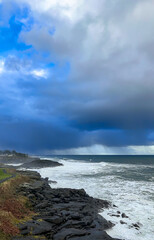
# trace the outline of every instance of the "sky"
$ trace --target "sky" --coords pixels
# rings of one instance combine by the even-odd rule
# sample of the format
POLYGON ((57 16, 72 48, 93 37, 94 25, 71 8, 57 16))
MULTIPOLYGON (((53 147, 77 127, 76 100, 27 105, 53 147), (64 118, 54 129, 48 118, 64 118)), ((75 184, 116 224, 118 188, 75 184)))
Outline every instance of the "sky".
POLYGON ((154 154, 154 26, 154 0, 87 0, 71 0, 0 0, 0 149, 13 149, 29 153, 68 154, 147 154, 154 154))

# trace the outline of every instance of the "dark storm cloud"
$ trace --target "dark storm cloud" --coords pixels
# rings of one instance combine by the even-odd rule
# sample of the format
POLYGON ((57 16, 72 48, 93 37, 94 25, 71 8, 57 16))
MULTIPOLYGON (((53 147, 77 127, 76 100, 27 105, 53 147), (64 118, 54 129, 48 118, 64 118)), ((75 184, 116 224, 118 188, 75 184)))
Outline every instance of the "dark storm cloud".
POLYGON ((123 84, 115 80, 115 86, 113 82, 112 85, 113 86, 105 88, 100 92, 99 85, 98 87, 94 86, 89 90, 89 86, 82 88, 82 91, 79 90, 78 93, 74 93, 74 99, 77 101, 66 102, 65 107, 61 106, 62 110, 68 113, 72 121, 74 120, 81 127, 87 129, 109 128, 132 129, 154 129, 154 111, 153 107, 154 97, 153 93, 154 91, 154 80, 152 74, 151 79, 147 78, 147 79, 142 82, 140 80, 139 86, 131 81, 127 81, 123 84), (86 95, 86 91, 91 93, 91 97, 93 94, 93 99, 86 95), (144 81, 147 83, 143 84, 144 81))
MULTIPOLYGON (((108 146, 152 145, 154 141, 154 110, 153 106, 154 98, 154 77, 153 64, 154 60, 153 45, 154 28, 153 1, 149 0, 131 1, 118 0, 110 1, 90 0, 87 6, 87 1, 68 0, 62 1, 55 0, 51 2, 50 0, 37 2, 28 0, 15 0, 22 10, 26 4, 28 10, 26 14, 13 18, 15 25, 19 29, 14 37, 15 41, 11 48, 15 48, 0 58, 0 82, 1 86, 0 93, 0 147, 9 147, 33 152, 74 148, 91 146, 97 144, 108 146), (24 48, 19 50, 22 43, 24 48)), ((12 25, 7 27, 7 32, 12 32, 12 25)), ((6 4, 5 9, 10 5, 6 4)))
POLYGON ((1 122, 3 121, 1 119, 0 132, 1 132, 0 137, 0 143, 1 141, 0 147, 3 148, 7 148, 14 149, 14 148, 20 151, 36 152, 41 152, 42 150, 57 149, 73 147, 78 146, 79 142, 81 136, 78 131, 72 129, 67 127, 63 128, 60 126, 56 126, 56 124, 54 124, 47 122, 38 122, 37 120, 25 121, 24 121, 20 119, 17 120, 1 122))

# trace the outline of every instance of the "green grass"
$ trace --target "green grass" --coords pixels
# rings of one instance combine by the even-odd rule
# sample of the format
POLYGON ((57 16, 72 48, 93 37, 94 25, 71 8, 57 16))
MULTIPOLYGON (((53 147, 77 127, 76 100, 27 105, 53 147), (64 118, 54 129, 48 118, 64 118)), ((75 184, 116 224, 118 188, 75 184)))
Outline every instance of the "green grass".
POLYGON ((11 177, 11 175, 7 173, 4 172, 4 169, 0 169, 0 180, 2 180, 6 178, 11 177))

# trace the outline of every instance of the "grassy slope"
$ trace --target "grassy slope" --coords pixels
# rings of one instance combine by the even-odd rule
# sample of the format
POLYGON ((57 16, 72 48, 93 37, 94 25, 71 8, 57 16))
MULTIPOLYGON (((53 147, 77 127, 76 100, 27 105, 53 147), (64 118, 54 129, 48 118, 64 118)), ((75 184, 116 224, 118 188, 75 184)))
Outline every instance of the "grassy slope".
MULTIPOLYGON (((19 234, 19 231, 16 225, 20 222, 25 221, 25 220, 30 218, 33 214, 29 209, 28 199, 25 197, 21 196, 16 193, 16 188, 21 184, 30 180, 26 177, 16 174, 17 175, 13 178, 8 180, 3 183, 0 184, 0 240, 9 240, 14 236, 19 234)), ((4 179, 15 174, 15 170, 7 169, 0 169, 0 180, 4 179)))
POLYGON ((0 169, 0 180, 2 180, 6 178, 7 178, 12 176, 8 173, 6 173, 5 174, 4 169, 0 169))

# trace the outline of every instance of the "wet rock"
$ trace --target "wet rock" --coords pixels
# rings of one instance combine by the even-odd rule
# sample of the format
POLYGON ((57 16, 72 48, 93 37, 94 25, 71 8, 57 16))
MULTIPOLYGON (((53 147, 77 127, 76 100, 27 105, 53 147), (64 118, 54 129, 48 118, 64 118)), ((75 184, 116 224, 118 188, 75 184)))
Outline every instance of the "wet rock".
POLYGON ((137 229, 138 231, 140 228, 140 226, 136 223, 134 224, 132 224, 131 227, 133 227, 137 229))
POLYGON ((127 224, 127 223, 121 220, 120 219, 120 223, 123 224, 127 224))
POLYGON ((34 235, 38 235, 43 234, 48 232, 52 229, 52 225, 49 223, 45 221, 40 219, 39 221, 30 221, 25 224, 22 225, 22 223, 19 227, 20 231, 21 229, 21 234, 24 235, 30 235, 28 234, 34 235))
POLYGON ((49 180, 48 183, 51 184, 57 184, 57 182, 52 180, 49 180))
POLYGON ((106 232, 99 230, 95 230, 91 232, 89 232, 85 235, 80 237, 80 238, 76 236, 75 237, 71 237, 68 239, 72 240, 70 239, 75 240, 113 240, 113 238, 112 238, 109 236, 108 236, 106 232))
POLYGON ((110 216, 119 217, 121 216, 117 214, 109 214, 110 216))
POLYGON ((122 218, 128 218, 128 216, 124 213, 121 214, 122 218))
POLYGON ((35 171, 24 171, 16 170, 16 172, 20 174, 25 176, 30 177, 31 180, 40 180, 41 177, 39 173, 35 171))
POLYGON ((27 227, 26 229, 25 229, 21 231, 21 235, 23 235, 24 236, 29 234, 29 231, 27 227))
POLYGON ((20 187, 19 191, 24 192, 28 196, 31 203, 34 207, 35 211, 38 215, 33 216, 33 220, 19 226, 22 236, 38 236, 42 235, 51 240, 70 240, 68 239, 77 240, 114 240, 104 231, 110 228, 114 225, 109 221, 108 221, 98 214, 99 210, 104 208, 108 208, 111 204, 107 201, 96 199, 91 197, 82 189, 74 189, 64 188, 52 189, 49 185, 47 178, 46 180, 40 178, 30 183, 22 184, 20 187))
POLYGON ((66 228, 68 229, 63 229, 56 234, 54 235, 53 240, 65 240, 67 236, 67 239, 70 239, 70 237, 74 237, 72 238, 77 237, 84 236, 88 234, 85 230, 81 230, 73 228, 66 228))
POLYGON ((36 181, 33 183, 25 183, 20 185, 20 189, 24 191, 29 192, 31 191, 31 193, 34 193, 30 190, 36 190, 34 191, 38 190, 42 190, 40 189, 43 188, 45 184, 43 183, 45 182, 38 180, 40 181, 36 181))
POLYGON ((72 213, 71 216, 72 219, 76 220, 80 220, 82 217, 83 216, 78 213, 72 213))
POLYGON ((27 197, 30 199, 34 199, 35 197, 35 195, 33 194, 29 194, 27 197))
POLYGON ((37 197, 41 200, 45 199, 44 198, 44 196, 42 194, 38 193, 37 192, 37 197))
POLYGON ((50 167, 56 167, 64 165, 55 161, 47 160, 42 160, 38 159, 31 162, 28 162, 21 165, 20 168, 27 168, 31 169, 35 168, 36 169, 50 167))
POLYGON ((114 208, 118 208, 117 207, 114 203, 113 206, 114 208))
POLYGON ((49 203, 49 202, 50 201, 46 200, 40 203, 35 206, 35 209, 43 209, 47 207, 48 207, 49 203))
POLYGON ((63 218, 59 216, 54 216, 49 218, 48 217, 48 222, 59 225, 60 224, 64 221, 64 218, 63 218))

